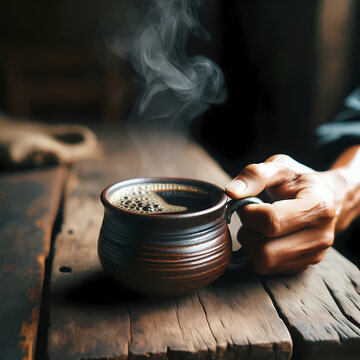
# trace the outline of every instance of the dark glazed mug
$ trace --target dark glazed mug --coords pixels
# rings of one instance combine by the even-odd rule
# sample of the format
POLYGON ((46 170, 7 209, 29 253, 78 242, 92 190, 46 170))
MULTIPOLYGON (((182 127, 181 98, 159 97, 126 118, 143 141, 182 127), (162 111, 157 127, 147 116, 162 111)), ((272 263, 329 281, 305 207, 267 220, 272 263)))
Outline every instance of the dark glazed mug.
MULTIPOLYGON (((192 179, 170 178, 143 178, 128 180, 114 184, 106 188, 101 194, 101 200, 105 208, 104 217, 98 240, 98 255, 103 268, 124 286, 144 295, 165 297, 185 295, 214 281, 225 271, 231 259, 232 247, 230 235, 227 224, 230 220, 233 212, 248 204, 262 202, 257 198, 250 198, 227 201, 227 197, 223 190, 217 186, 207 182, 192 179), (186 212, 176 212, 166 213, 156 212, 154 207, 154 212, 135 212, 129 208, 124 208, 114 205, 112 199, 120 192, 133 186, 147 188, 159 183, 163 187, 176 185, 196 189, 207 202, 206 207, 186 212)), ((122 200, 126 207, 127 202, 122 200)))

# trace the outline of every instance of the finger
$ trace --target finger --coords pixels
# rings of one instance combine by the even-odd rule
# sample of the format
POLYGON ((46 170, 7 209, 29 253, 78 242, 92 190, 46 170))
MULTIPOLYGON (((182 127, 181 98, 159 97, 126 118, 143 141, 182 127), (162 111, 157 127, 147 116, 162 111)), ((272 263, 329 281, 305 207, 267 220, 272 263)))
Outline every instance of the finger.
MULTIPOLYGON (((322 250, 309 254, 305 254, 289 261, 283 262, 279 264, 271 270, 271 274, 290 274, 299 272, 304 270, 310 266, 310 265, 314 265, 322 261, 326 253, 326 250, 322 250)), ((255 272, 257 270, 254 268, 255 272)))
POLYGON ((277 201, 271 204, 248 205, 242 208, 239 213, 243 224, 246 227, 260 232, 267 237, 279 237, 294 232, 303 228, 322 224, 333 221, 336 211, 332 194, 322 179, 315 175, 309 174, 300 176, 298 181, 293 187, 296 191, 295 199, 277 201))
POLYGON ((252 260, 255 271, 263 274, 281 270, 294 268, 299 266, 299 264, 308 265, 320 252, 325 250, 332 245, 334 238, 333 226, 327 226, 322 228, 306 229, 275 239, 268 239, 259 233, 255 231, 242 227, 238 233, 238 240, 242 245, 252 260), (303 260, 297 261, 303 257, 303 260))
POLYGON ((233 198, 241 198, 251 196, 255 196, 262 192, 266 188, 281 184, 285 181, 290 182, 292 181, 301 174, 312 172, 311 169, 297 162, 288 156, 284 155, 276 155, 262 163, 249 165, 245 167, 243 171, 225 187, 225 189, 228 195, 233 198))

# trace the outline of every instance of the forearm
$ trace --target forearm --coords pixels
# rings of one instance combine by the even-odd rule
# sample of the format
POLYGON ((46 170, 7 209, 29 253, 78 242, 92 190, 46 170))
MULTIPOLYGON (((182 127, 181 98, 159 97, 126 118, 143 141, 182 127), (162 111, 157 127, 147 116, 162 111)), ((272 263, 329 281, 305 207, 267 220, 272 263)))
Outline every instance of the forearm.
POLYGON ((360 215, 360 144, 349 148, 338 157, 331 167, 329 171, 322 173, 324 179, 328 184, 333 193, 337 212, 335 220, 335 230, 338 232, 346 229, 354 219, 360 215))

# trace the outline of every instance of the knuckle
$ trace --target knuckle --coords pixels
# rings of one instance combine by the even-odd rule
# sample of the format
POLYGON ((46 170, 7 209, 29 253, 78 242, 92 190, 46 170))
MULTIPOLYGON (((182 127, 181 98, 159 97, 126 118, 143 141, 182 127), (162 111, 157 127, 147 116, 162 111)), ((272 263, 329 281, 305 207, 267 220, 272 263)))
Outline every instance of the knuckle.
POLYGON ((319 178, 316 174, 308 173, 304 173, 306 174, 301 174, 300 178, 299 176, 299 181, 300 181, 304 184, 310 185, 311 184, 317 184, 319 182, 319 178))
POLYGON ((326 249, 333 245, 334 239, 334 235, 333 231, 325 231, 321 237, 319 241, 320 243, 320 248, 326 249))
POLYGON ((283 154, 277 154, 270 157, 266 160, 268 162, 273 161, 287 163, 291 163, 295 161, 290 156, 283 154))
POLYGON ((270 243, 265 243, 259 250, 258 254, 254 262, 254 270, 259 274, 266 274, 272 271, 276 264, 276 252, 275 252, 273 247, 270 243))
POLYGON ((293 170, 297 168, 299 164, 298 162, 288 155, 282 154, 276 154, 278 155, 274 155, 267 159, 266 162, 273 162, 277 164, 280 168, 289 169, 289 170, 292 169, 293 170))
POLYGON ((282 233, 283 225, 282 219, 278 214, 277 212, 272 209, 270 205, 267 207, 265 207, 264 212, 264 220, 263 235, 270 238, 277 237, 282 233))
POLYGON ((318 204, 319 216, 322 220, 326 220, 331 221, 334 219, 336 212, 336 210, 335 205, 333 201, 320 201, 318 204))
POLYGON ((244 172, 247 176, 255 178, 264 178, 263 171, 262 173, 261 167, 262 169, 262 164, 258 164, 254 163, 249 165, 244 168, 244 172))

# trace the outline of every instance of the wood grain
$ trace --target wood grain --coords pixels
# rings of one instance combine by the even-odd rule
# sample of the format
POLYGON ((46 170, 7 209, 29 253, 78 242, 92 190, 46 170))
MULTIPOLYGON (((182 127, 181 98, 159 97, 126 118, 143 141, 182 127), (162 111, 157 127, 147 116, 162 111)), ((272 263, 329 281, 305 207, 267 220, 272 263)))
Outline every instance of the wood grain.
POLYGON ((302 273, 294 276, 271 278, 264 278, 264 283, 272 297, 279 312, 290 330, 294 343, 294 358, 299 359, 327 359, 330 355, 343 359, 359 358, 360 348, 359 306, 360 302, 359 285, 360 273, 358 269, 333 249, 329 249, 325 258, 319 265, 312 266, 302 273))
POLYGON ((48 170, 41 170, 29 172, 22 172, 10 175, 4 174, 0 176, 0 196, 1 200, 0 211, 0 333, 0 359, 33 359, 38 328, 40 306, 44 276, 45 259, 49 252, 52 228, 57 214, 66 173, 65 168, 55 168, 48 170))
POLYGON ((292 343, 288 341, 286 329, 280 325, 278 316, 269 297, 264 292, 262 287, 255 275, 245 269, 235 269, 228 272, 220 279, 208 287, 199 290, 199 297, 207 317, 211 331, 217 342, 219 359, 235 357, 243 359, 261 359, 266 358, 289 359, 292 349, 292 343))
POLYGON ((329 249, 325 258, 317 267, 317 272, 324 282, 334 300, 346 318, 347 318, 359 328, 360 328, 360 272, 357 267, 334 249, 329 249))
MULTIPOLYGON (((141 166, 139 153, 121 137, 120 150, 113 149, 102 161, 83 161, 75 167, 68 186, 69 195, 65 205, 64 223, 55 244, 50 294, 50 324, 48 342, 48 359, 148 359, 232 359, 237 354, 243 354, 243 358, 290 359, 293 344, 287 330, 258 279, 249 273, 243 273, 241 269, 233 269, 211 286, 185 297, 164 300, 143 298, 115 284, 102 270, 97 257, 97 240, 103 214, 103 209, 98 198, 101 191, 108 184, 129 178, 146 176, 150 173, 141 166)), ((151 175, 184 176, 202 179, 224 186, 230 179, 199 147, 189 144, 183 149, 181 158, 171 174, 165 173, 154 157, 151 175)))

